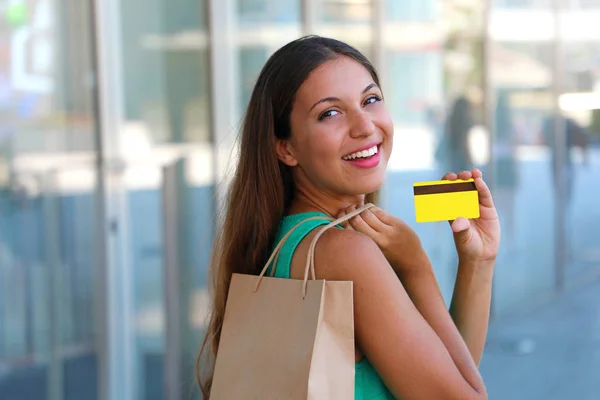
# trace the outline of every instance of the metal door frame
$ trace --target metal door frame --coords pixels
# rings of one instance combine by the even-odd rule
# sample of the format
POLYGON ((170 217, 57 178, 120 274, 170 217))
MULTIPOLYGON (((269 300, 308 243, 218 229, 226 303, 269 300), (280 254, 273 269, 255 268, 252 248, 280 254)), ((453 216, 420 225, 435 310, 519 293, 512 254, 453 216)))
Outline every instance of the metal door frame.
POLYGON ((125 166, 122 160, 122 150, 119 145, 119 136, 123 118, 123 97, 120 17, 120 5, 118 0, 92 0, 93 41, 96 71, 95 88, 95 102, 98 124, 96 132, 97 154, 98 194, 96 203, 97 255, 96 310, 97 320, 98 378, 99 400, 136 399, 134 326, 132 320, 133 313, 132 284, 132 268, 129 252, 129 223, 126 199, 127 192, 122 179, 125 166))

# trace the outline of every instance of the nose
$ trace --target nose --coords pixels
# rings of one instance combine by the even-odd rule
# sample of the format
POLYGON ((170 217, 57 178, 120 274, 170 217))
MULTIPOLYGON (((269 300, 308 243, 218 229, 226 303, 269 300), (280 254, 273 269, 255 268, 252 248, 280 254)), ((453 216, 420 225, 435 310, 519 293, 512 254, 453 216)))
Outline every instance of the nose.
POLYGON ((375 133, 375 125, 372 120, 368 114, 362 111, 357 111, 353 116, 350 128, 350 136, 354 138, 366 137, 370 136, 375 133))

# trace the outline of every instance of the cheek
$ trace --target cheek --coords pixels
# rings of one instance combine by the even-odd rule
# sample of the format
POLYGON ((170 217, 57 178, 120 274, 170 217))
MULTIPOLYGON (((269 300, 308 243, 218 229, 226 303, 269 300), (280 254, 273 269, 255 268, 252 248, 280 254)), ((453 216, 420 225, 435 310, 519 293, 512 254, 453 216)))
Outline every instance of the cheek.
POLYGON ((329 129, 320 128, 309 131, 306 130, 302 133, 305 135, 300 142, 295 143, 296 153, 297 159, 302 166, 306 169, 315 172, 330 168, 333 161, 339 158, 339 153, 340 144, 336 139, 336 135, 329 129))
POLYGON ((333 159, 337 159, 339 155, 338 153, 341 145, 340 137, 336 133, 336 128, 332 126, 326 127, 322 126, 313 131, 311 134, 309 146, 310 156, 319 164, 324 164, 333 159))
POLYGON ((385 107, 382 107, 382 109, 378 115, 378 118, 380 122, 380 128, 384 133, 389 138, 393 137, 393 133, 394 129, 393 121, 391 115, 385 107))
POLYGON ((378 114, 378 127, 382 132, 385 138, 384 145, 384 154, 388 160, 391 155, 393 146, 394 130, 394 126, 392 118, 390 114, 387 109, 382 107, 382 110, 378 114))

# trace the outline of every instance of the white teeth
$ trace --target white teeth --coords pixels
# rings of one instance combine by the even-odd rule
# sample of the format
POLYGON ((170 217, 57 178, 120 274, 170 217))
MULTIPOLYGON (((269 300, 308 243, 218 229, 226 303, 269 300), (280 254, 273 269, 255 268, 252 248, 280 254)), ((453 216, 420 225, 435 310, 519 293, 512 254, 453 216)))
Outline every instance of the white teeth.
POLYGON ((352 160, 358 158, 364 158, 372 156, 378 153, 378 146, 376 145, 371 148, 366 150, 359 151, 343 157, 343 160, 352 160))

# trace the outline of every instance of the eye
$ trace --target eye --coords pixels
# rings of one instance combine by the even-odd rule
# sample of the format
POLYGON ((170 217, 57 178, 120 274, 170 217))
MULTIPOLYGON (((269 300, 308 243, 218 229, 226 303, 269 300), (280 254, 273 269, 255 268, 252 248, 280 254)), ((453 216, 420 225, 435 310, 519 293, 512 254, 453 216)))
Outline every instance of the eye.
POLYGON ((325 119, 333 116, 338 114, 339 113, 338 111, 333 109, 330 109, 323 112, 323 113, 319 115, 318 120, 321 121, 325 119))
POLYGON ((376 102, 378 102, 382 100, 379 96, 374 95, 369 97, 365 100, 364 105, 372 104, 376 102))

